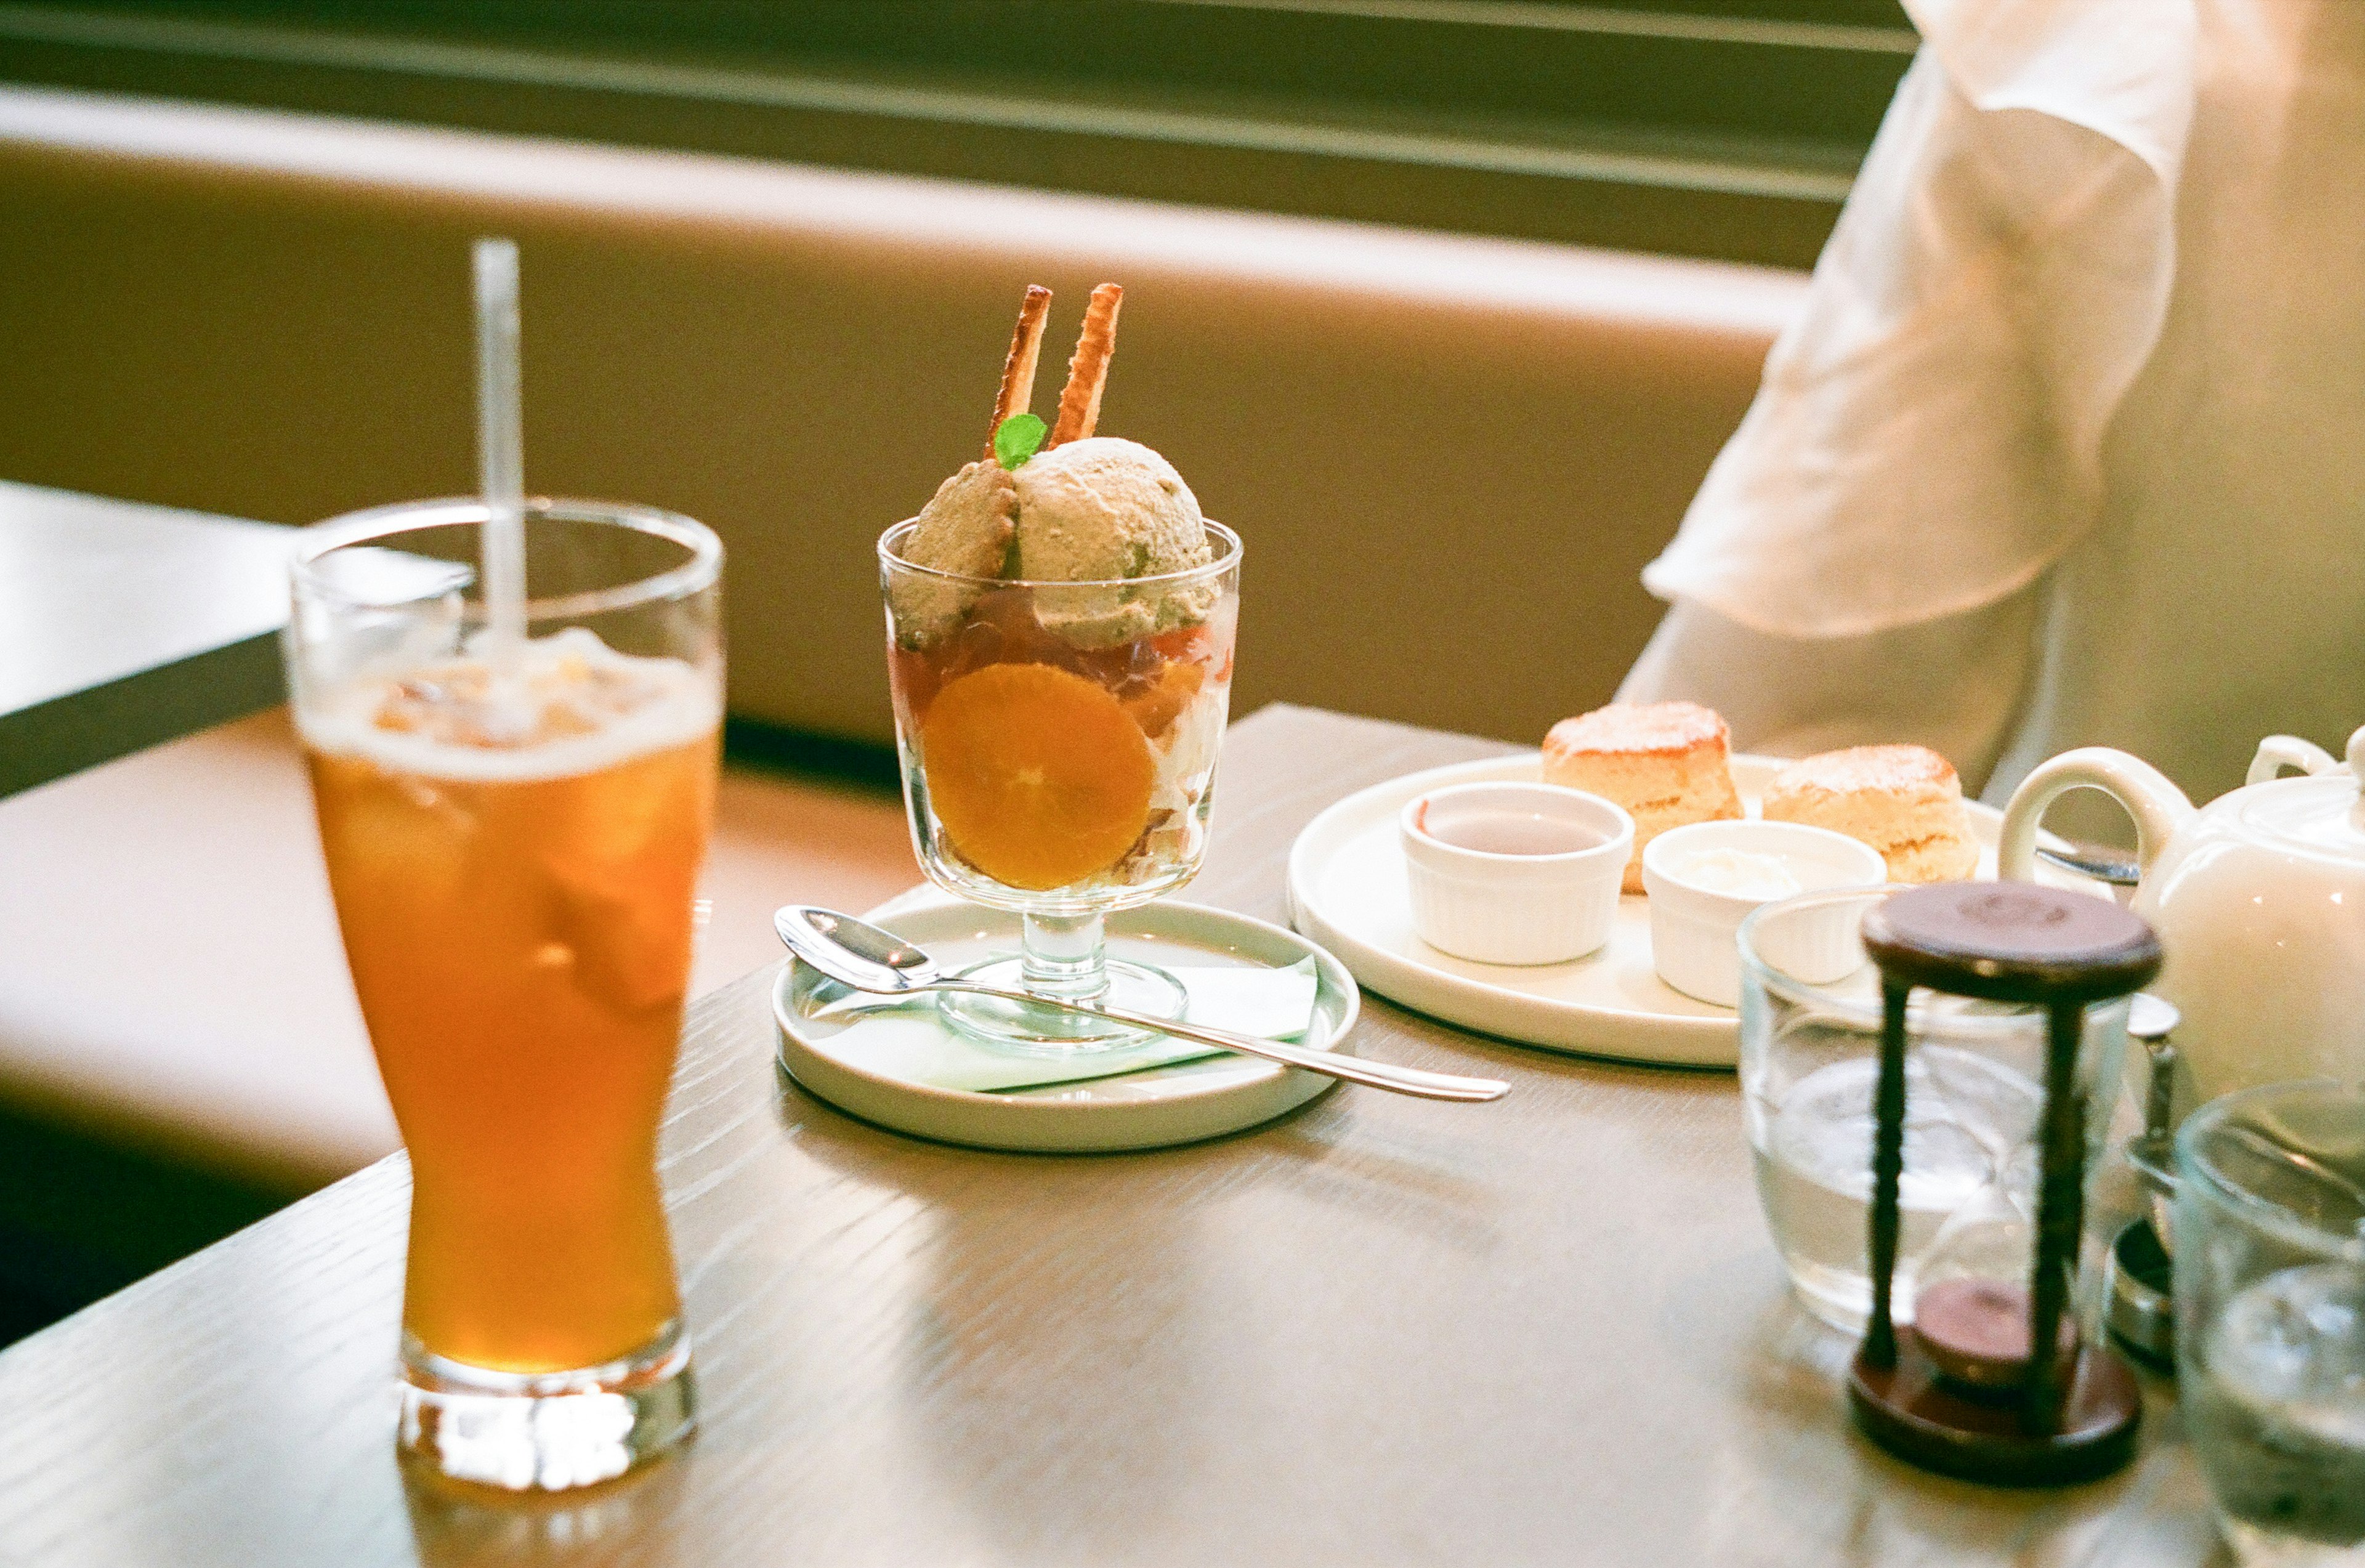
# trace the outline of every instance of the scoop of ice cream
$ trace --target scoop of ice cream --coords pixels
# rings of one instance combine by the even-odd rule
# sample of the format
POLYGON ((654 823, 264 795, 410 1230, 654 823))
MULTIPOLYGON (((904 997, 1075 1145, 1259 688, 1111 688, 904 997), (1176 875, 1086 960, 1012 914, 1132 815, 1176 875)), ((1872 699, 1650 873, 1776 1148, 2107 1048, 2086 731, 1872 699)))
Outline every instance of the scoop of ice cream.
POLYGON ((1212 587, 1134 586, 1127 581, 1181 572, 1207 565, 1213 557, 1197 499, 1171 464, 1146 445, 1117 438, 1093 436, 1039 453, 1016 470, 1015 574, 1037 582, 1106 583, 1105 588, 1037 590, 1037 619, 1081 646, 1104 646, 1169 630, 1204 617, 1215 599, 1212 587))
MULTIPOLYGON (((946 480, 922 511, 901 549, 903 560, 968 579, 994 578, 1005 574, 1019 499, 1013 476, 996 462, 971 462, 946 480)), ((899 640, 911 647, 931 643, 958 625, 986 589, 985 584, 899 574, 890 580, 889 591, 899 640)))
POLYGON ((1085 581, 1134 578, 1189 569, 1209 559, 1199 503, 1175 469, 1158 453, 1135 442, 1112 437, 1092 437, 1038 453, 1015 472, 1018 497, 1017 573, 1035 580, 1085 581))

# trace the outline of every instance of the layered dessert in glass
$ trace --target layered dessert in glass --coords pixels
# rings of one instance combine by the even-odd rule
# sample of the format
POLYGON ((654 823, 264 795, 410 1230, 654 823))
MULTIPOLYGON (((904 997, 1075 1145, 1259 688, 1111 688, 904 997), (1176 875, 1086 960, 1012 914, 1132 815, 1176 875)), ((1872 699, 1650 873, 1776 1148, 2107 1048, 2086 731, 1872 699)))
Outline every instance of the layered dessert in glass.
MULTIPOLYGON (((1100 918, 1182 887, 1202 863, 1233 664, 1240 543, 1205 516, 1188 485, 1160 454, 1133 441, 1093 434, 1122 290, 1106 284, 1095 293, 1056 422, 1047 425, 1024 410, 1048 291, 1028 291, 984 455, 949 476, 917 517, 889 531, 879 543, 901 764, 916 848, 925 872, 947 892, 1024 915, 1024 953, 975 978, 1045 994, 1106 1002, 1169 1017, 1181 1014, 1182 987, 1150 966, 1103 959, 1100 918)), ((1022 1049, 1068 1051, 1135 1042, 1139 1032, 1048 1010, 948 999, 947 1010, 966 1031, 1022 1049)))

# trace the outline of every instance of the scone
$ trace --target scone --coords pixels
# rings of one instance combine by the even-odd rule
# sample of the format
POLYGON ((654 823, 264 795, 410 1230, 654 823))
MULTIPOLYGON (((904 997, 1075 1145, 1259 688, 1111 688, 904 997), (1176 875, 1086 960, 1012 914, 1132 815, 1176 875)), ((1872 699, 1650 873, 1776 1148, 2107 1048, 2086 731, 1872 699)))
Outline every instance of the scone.
POLYGON ((1922 746, 1884 744, 1827 752, 1794 762, 1777 774, 1764 796, 1761 812, 1765 820, 1795 822, 1838 831, 1871 846, 1883 855, 1892 881, 1920 883, 1969 878, 1977 868, 1980 848, 1972 832, 1956 772, 1945 757, 1922 746))
POLYGON ((1602 796, 1627 809, 1636 824, 1634 847, 1621 883, 1625 893, 1642 892, 1642 853, 1653 837, 1673 828, 1702 821, 1737 819, 1743 814, 1729 769, 1730 732, 1721 714, 1694 703, 1677 701, 1641 705, 1616 704, 1554 724, 1543 744, 1543 781, 1602 796))

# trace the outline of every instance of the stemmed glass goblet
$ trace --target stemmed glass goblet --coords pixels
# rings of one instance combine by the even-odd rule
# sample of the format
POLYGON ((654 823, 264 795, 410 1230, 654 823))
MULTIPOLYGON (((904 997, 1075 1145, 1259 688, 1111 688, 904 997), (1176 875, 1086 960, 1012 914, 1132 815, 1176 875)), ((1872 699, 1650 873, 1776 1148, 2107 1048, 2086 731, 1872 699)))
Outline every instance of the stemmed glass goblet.
MULTIPOLYGON (((1240 541, 1226 527, 1204 523, 1212 558, 1205 566, 1154 577, 1086 583, 974 577, 919 566, 905 556, 916 521, 891 527, 879 542, 901 772, 916 853, 929 879, 954 896, 1022 917, 1021 950, 965 971, 981 982, 1060 999, 1105 1003, 1160 1017, 1181 1017, 1188 1000, 1181 982, 1157 966, 1104 953, 1104 918, 1180 889, 1197 872, 1206 850, 1214 775, 1226 720, 1237 626, 1240 541)), ((954 1027, 992 1046, 1061 1057, 1141 1043, 1145 1031, 1082 1014, 971 996, 945 996, 939 1002, 954 1027)))

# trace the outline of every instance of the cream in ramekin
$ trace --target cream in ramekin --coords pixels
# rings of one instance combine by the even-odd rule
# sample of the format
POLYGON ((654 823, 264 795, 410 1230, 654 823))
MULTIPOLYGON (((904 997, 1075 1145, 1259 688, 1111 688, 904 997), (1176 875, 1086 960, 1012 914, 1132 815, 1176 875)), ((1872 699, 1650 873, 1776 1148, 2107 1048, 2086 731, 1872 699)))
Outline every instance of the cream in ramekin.
MULTIPOLYGON (((1653 964, 1661 979, 1676 990, 1701 1001, 1727 1007, 1736 1005, 1741 986, 1736 935, 1741 922, 1756 908, 1806 892, 1883 884, 1887 867, 1878 850, 1844 834, 1804 824, 1748 820, 1699 823, 1674 829, 1652 840, 1642 851, 1643 879, 1650 901, 1653 964)), ((1855 930, 1835 918, 1828 961, 1852 969, 1860 958, 1855 930)), ((1797 956, 1810 968, 1822 968, 1814 953, 1797 956)))

